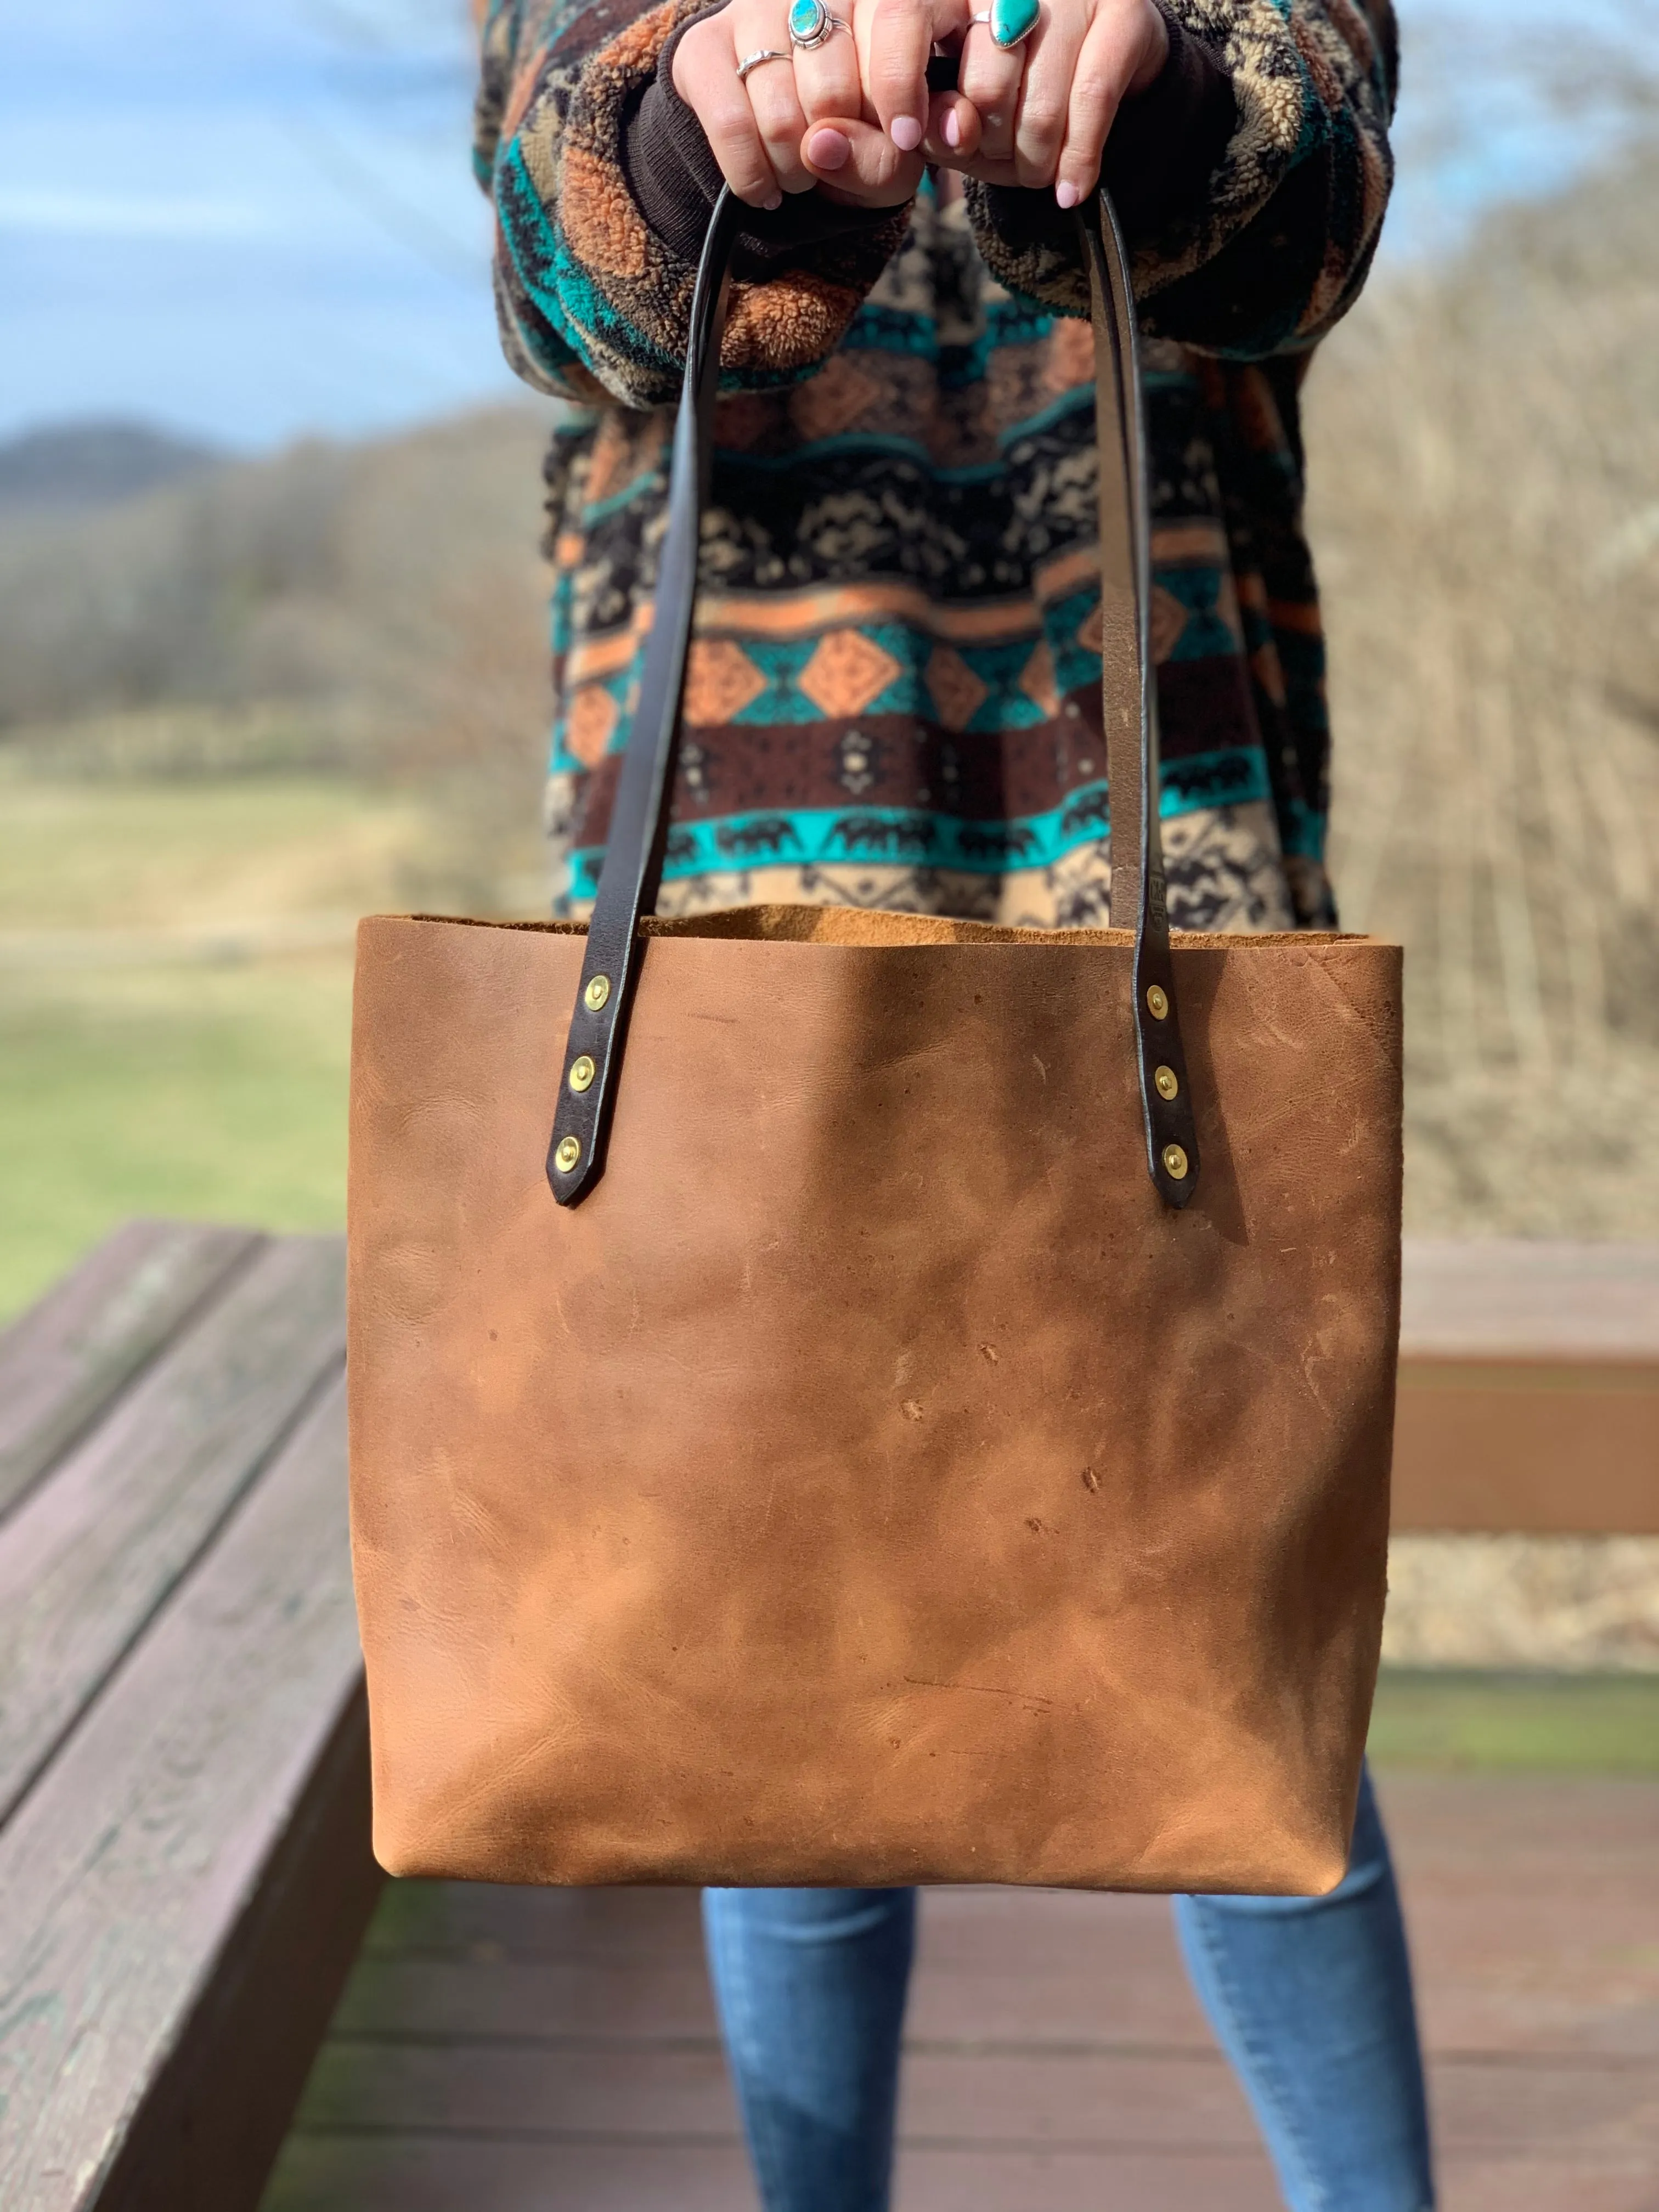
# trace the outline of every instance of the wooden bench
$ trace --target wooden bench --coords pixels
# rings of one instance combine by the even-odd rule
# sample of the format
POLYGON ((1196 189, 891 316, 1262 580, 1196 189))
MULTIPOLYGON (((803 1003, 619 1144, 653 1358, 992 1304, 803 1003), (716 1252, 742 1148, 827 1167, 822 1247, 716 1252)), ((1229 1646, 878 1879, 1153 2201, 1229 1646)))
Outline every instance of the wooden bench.
POLYGON ((1468 1243, 1408 1241, 1406 1255, 1393 1495, 1395 1530, 1659 1535, 1659 1245, 1495 1241, 1468 1243))
MULTIPOLYGON (((381 1884, 368 1850, 367 1730, 346 1547, 341 1245, 337 1241, 145 1223, 124 1230, 0 1340, 0 2207, 16 2212, 253 2212, 381 1884)), ((1659 1529, 1659 1249, 1413 1247, 1407 1267, 1395 1525, 1411 1528, 1659 1529)))
POLYGON ((0 2203, 9 2212, 238 2212, 255 2206, 380 1887, 368 1850, 367 1731, 346 1547, 342 1246, 337 1239, 272 1238, 216 1229, 138 1223, 120 1232, 0 1341, 0 2203))

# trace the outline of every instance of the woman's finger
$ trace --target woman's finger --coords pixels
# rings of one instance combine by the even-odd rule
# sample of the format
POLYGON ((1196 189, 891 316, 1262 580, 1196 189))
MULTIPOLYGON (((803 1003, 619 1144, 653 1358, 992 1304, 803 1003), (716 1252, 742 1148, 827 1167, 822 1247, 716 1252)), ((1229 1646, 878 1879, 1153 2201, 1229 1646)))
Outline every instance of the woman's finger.
POLYGON ((1009 50, 998 47, 986 23, 974 22, 969 25, 963 46, 958 70, 958 90, 975 107, 981 120, 980 151, 985 160, 1010 161, 1013 155, 1016 115, 1026 64, 1028 41, 1009 50))
POLYGON ((974 159, 980 153, 982 125, 980 112, 971 101, 958 91, 945 91, 933 94, 923 149, 927 160, 952 167, 974 159))
POLYGON ((800 161, 799 147, 807 120, 799 95, 795 63, 788 34, 786 8, 781 0, 741 0, 714 20, 728 22, 733 74, 750 64, 741 82, 775 180, 787 194, 811 191, 815 180, 800 161))
POLYGON ((1067 129, 1071 93, 1079 58, 1090 29, 1089 17, 1081 9, 1050 7, 1027 42, 1028 58, 1016 112, 1012 150, 1017 181, 1023 187, 1045 188, 1054 183, 1067 129))
POLYGON ((1097 17, 1085 38, 1073 72, 1065 136, 1056 167, 1055 197, 1061 208, 1076 206, 1091 189, 1099 175, 1105 143, 1122 100, 1144 64, 1144 36, 1138 40, 1118 10, 1107 9, 1097 17))
POLYGON ((860 114, 864 106, 858 52, 850 27, 832 27, 820 43, 809 47, 797 46, 793 53, 796 95, 806 120, 860 114))
POLYGON ((860 13, 858 21, 865 100, 882 129, 902 153, 913 154, 921 143, 929 107, 926 71, 935 34, 933 0, 877 0, 873 8, 860 13))
POLYGON ((918 187, 924 166, 921 152, 907 153, 895 146, 889 133, 870 124, 842 117, 817 122, 807 127, 801 151, 805 165, 834 197, 873 206, 896 206, 911 198, 918 187))
POLYGON ((672 73, 676 91, 697 116, 720 171, 736 195, 750 205, 770 209, 781 204, 782 192, 759 132, 749 93, 738 77, 729 26, 717 15, 694 23, 675 51, 672 73))

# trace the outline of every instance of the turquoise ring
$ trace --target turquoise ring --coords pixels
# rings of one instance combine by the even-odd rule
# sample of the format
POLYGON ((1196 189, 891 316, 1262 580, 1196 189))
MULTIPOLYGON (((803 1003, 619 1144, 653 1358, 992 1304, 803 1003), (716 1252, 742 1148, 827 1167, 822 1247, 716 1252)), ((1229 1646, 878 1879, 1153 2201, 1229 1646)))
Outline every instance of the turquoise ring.
POLYGON ((1036 27, 1041 16, 1040 0, 992 0, 988 7, 971 14, 970 24, 984 24, 989 30, 994 42, 1000 50, 1009 51, 1019 46, 1036 27))
POLYGON ((823 45, 836 30, 848 30, 848 25, 830 12, 825 0, 791 0, 787 18, 787 28, 793 47, 808 52, 823 45))

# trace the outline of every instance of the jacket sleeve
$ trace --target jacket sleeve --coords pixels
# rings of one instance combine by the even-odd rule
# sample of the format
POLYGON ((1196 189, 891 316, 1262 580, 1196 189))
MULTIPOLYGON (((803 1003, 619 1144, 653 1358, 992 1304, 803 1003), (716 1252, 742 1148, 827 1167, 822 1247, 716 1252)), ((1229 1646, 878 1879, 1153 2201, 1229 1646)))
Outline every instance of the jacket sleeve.
MULTIPOLYGON (((636 408, 662 404, 678 394, 698 249, 720 178, 698 125, 672 91, 665 52, 676 31, 705 11, 705 0, 662 0, 643 10, 631 0, 479 0, 482 72, 475 121, 475 167, 496 209, 495 289, 503 348, 516 373, 538 389, 582 400, 611 398, 636 408), (629 166, 676 179, 675 220, 648 221, 629 166), (665 139, 684 138, 688 116, 701 163, 664 161, 665 139)), ((815 194, 785 202, 775 222, 759 215, 740 240, 721 358, 726 388, 765 389, 809 374, 832 349, 906 232, 908 208, 837 221, 815 194)))
MULTIPOLYGON (((1389 142, 1396 52, 1390 0, 1158 0, 1171 27, 1170 60, 1154 87, 1121 111, 1103 165, 1131 245, 1143 327, 1150 333, 1230 359, 1258 359, 1310 348, 1352 303, 1370 267, 1393 178, 1389 142)), ((988 264, 1006 288, 1073 314, 1087 314, 1087 290, 1076 225, 1060 216, 1050 195, 969 184, 969 216, 988 264)))

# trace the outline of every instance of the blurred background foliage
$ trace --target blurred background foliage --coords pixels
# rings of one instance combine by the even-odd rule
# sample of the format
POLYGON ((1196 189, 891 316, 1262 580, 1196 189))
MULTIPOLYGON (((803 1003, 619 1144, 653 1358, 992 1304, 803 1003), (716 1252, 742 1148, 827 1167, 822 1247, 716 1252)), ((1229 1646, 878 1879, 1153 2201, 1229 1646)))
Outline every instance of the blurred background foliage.
POLYGON ((198 1215, 289 1228, 337 1226, 342 1213, 352 929, 360 913, 387 909, 533 913, 543 902, 538 812, 545 707, 544 598, 537 553, 544 420, 531 408, 489 410, 368 447, 301 445, 267 460, 190 469, 185 480, 72 515, 0 517, 0 1316, 25 1304, 109 1226, 137 1212, 198 1215))
MULTIPOLYGON (((547 714, 539 464, 550 414, 468 357, 438 399, 400 379, 395 295, 390 320, 339 307, 342 359, 368 346, 346 397, 276 374, 252 326, 225 330, 212 416, 160 404, 135 322, 132 419, 50 410, 17 362, 1 374, 0 618, 0 1314, 15 1310, 115 1221, 147 1210, 320 1228, 341 1218, 351 923, 385 907, 532 914, 542 906, 538 785, 547 714), (237 348, 250 361, 246 451, 227 445, 237 348)), ((1313 363, 1306 387, 1314 538, 1328 600, 1338 769, 1333 861, 1346 924, 1401 936, 1409 948, 1408 1226, 1419 1232, 1659 1236, 1659 98, 1644 63, 1652 8, 1584 9, 1569 41, 1543 6, 1406 7, 1401 194, 1369 293, 1313 363)), ((420 311, 489 339, 482 228, 465 176, 465 35, 447 0, 378 1, 309 22, 346 72, 415 56, 413 125, 383 162, 353 137, 349 102, 293 129, 403 269, 420 311)), ((10 194, 0 157, 0 218, 70 227, 85 214, 10 194)), ((313 351, 333 310, 308 295, 296 316, 313 351)), ((185 331, 196 360, 224 316, 185 331)))
POLYGON ((1307 386, 1311 533, 1328 604, 1335 744, 1332 866, 1344 924, 1401 939, 1407 949, 1407 1227, 1425 1233, 1654 1237, 1659 1234, 1659 144, 1645 128, 1611 166, 1541 204, 1494 213, 1447 264, 1383 274, 1314 362, 1307 386))

